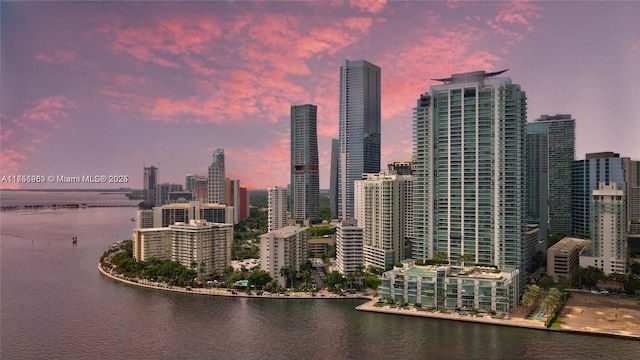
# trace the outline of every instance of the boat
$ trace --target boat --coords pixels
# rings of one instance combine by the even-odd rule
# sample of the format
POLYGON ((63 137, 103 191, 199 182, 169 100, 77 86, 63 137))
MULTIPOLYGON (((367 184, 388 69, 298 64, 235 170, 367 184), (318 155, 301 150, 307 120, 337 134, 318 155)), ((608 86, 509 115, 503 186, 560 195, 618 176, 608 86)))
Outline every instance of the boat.
POLYGON ((72 239, 72 244, 75 244, 73 245, 77 244, 78 240, 77 236, 74 236, 72 239))

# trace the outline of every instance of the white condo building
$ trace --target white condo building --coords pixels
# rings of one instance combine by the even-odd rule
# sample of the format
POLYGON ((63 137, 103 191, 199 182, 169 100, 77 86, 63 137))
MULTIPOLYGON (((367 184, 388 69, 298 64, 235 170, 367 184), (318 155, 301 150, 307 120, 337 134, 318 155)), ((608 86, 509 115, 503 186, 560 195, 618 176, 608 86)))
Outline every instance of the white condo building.
POLYGON ((136 261, 147 261, 152 258, 177 261, 187 268, 191 268, 204 274, 209 274, 213 269, 221 273, 231 262, 231 253, 233 238, 233 224, 212 223, 202 220, 192 220, 188 224, 179 222, 167 227, 139 229, 135 229, 132 236, 134 257, 136 261), (191 267, 195 263, 195 268, 191 267))
POLYGON ((405 188, 402 176, 388 173, 379 173, 377 174, 363 174, 363 179, 354 182, 354 213, 357 225, 363 229, 364 267, 371 266, 384 268, 404 259, 405 221, 405 188))
POLYGON ((357 222, 354 218, 347 220, 343 220, 338 224, 336 234, 336 265, 339 271, 343 274, 347 274, 352 273, 363 267, 364 262, 363 251, 363 229, 357 226, 357 222))
POLYGON ((283 227, 287 224, 288 219, 287 214, 287 191, 286 187, 280 186, 276 186, 268 189, 268 232, 274 231, 283 227))
POLYGON ((211 223, 200 220, 191 220, 189 224, 179 223, 169 226, 171 233, 171 259, 178 262, 184 266, 196 270, 200 274, 209 274, 214 270, 220 273, 231 264, 231 254, 233 239, 233 224, 227 224, 211 223))
POLYGON ((280 286, 287 286, 285 277, 280 274, 280 271, 283 266, 288 266, 298 274, 302 265, 308 258, 308 227, 300 226, 287 226, 280 229, 269 232, 260 236, 260 263, 261 269, 267 271, 273 279, 275 279, 280 286))
POLYGON ((592 242, 591 253, 585 252, 580 258, 580 267, 593 267, 601 269, 608 275, 615 273, 622 274, 626 273, 627 245, 627 226, 626 217, 627 213, 624 190, 615 182, 608 183, 600 182, 598 189, 592 191, 591 212, 591 238, 592 242))

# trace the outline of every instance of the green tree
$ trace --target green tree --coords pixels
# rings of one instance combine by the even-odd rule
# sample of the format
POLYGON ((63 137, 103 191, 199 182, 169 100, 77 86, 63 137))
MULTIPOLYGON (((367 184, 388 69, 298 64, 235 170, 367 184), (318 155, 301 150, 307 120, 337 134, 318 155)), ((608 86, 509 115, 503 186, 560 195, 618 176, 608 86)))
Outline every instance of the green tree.
POLYGON ((235 271, 235 272, 228 276, 226 281, 228 285, 231 285, 238 281, 242 280, 246 279, 245 278, 244 274, 240 271, 235 271))
POLYGON ((325 276, 324 282, 331 291, 335 291, 337 288, 337 286, 342 284, 343 282, 343 275, 339 272, 335 270, 325 276))
POLYGON ((295 274, 295 270, 290 267, 286 265, 283 265, 280 270, 280 275, 286 278, 286 282, 291 282, 291 288, 295 287, 294 286, 295 274))
POLYGON ((255 269, 248 274, 247 279, 250 285, 254 285, 258 289, 262 289, 267 284, 272 281, 272 278, 268 272, 260 269, 255 269))
POLYGON ((446 260, 447 262, 447 254, 442 252, 437 252, 439 253, 436 253, 433 259, 436 262, 440 264, 445 263, 446 260))

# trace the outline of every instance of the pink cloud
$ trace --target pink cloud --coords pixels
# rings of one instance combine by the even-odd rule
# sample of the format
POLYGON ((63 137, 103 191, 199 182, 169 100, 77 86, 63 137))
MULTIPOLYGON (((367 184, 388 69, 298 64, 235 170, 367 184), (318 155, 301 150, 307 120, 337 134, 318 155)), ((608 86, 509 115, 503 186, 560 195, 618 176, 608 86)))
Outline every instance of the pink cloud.
POLYGON ((70 62, 76 59, 76 52, 71 50, 56 50, 53 54, 47 55, 43 53, 40 53, 34 56, 35 59, 39 61, 55 64, 62 64, 70 62))
POLYGON ((528 1, 513 1, 508 3, 507 8, 501 10, 494 18, 487 21, 487 23, 496 33, 510 38, 509 43, 514 43, 522 40, 524 36, 522 33, 522 29, 528 32, 532 32, 534 28, 530 21, 541 18, 540 10, 536 5, 528 1))
POLYGON ((35 151, 37 145, 46 140, 55 129, 59 128, 62 121, 68 117, 70 111, 76 106, 64 96, 51 96, 34 101, 32 106, 16 117, 9 120, 6 115, 2 115, 2 125, 0 128, 0 138, 2 141, 2 147, 0 150, 0 165, 3 175, 18 175, 23 162, 28 160, 27 153, 35 151))
POLYGON ((387 1, 385 0, 359 0, 355 1, 348 1, 349 5, 360 10, 361 11, 376 14, 380 12, 385 8, 387 1))

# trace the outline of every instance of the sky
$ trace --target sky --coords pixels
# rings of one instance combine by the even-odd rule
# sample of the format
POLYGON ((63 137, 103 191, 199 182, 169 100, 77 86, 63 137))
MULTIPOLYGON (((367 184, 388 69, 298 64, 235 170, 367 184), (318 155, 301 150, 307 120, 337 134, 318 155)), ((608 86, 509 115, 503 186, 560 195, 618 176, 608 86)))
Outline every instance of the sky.
POLYGON ((469 71, 503 71, 527 93, 529 123, 543 114, 572 114, 576 120, 576 158, 582 160, 587 152, 613 151, 640 161, 640 2, 556 1, 552 2, 380 1, 136 1, 0 1, 0 176, 127 176, 127 183, 71 184, 52 183, 18 184, 6 177, 0 188, 75 188, 142 187, 143 165, 158 165, 160 182, 184 183, 186 173, 206 175, 215 148, 225 149, 226 176, 253 190, 288 184, 290 160, 289 146, 290 106, 310 103, 318 106, 318 137, 321 189, 329 186, 331 139, 338 137, 339 69, 345 59, 370 61, 382 68, 382 163, 412 156, 412 110, 419 96, 439 82, 431 80, 469 71))

